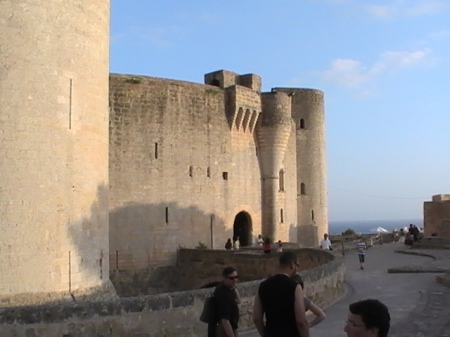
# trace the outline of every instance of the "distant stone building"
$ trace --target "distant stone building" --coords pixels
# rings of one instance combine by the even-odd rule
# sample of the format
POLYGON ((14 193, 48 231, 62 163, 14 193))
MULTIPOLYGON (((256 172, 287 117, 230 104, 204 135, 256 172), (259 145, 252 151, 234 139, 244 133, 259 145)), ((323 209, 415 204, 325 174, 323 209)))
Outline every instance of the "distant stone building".
POLYGON ((432 196, 432 201, 424 202, 424 236, 431 236, 432 234, 436 234, 443 237, 450 237, 450 194, 441 194, 432 196))
POLYGON ((319 90, 291 88, 274 88, 271 92, 261 93, 261 78, 255 74, 240 75, 227 71, 217 71, 205 75, 205 85, 166 79, 114 74, 110 76, 110 148, 109 158, 110 186, 110 237, 111 269, 135 269, 174 264, 177 248, 181 246, 190 247, 203 243, 209 247, 223 249, 227 239, 239 237, 242 246, 251 245, 258 234, 277 240, 296 242, 305 247, 316 247, 324 232, 328 232, 325 154, 325 126, 323 93, 319 90))

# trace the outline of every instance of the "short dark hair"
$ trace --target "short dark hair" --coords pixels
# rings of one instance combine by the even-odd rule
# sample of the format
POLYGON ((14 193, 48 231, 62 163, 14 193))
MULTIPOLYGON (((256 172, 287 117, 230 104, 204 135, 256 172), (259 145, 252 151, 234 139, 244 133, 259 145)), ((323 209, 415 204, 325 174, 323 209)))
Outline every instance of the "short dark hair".
POLYGON ((374 299, 368 299, 355 302, 349 305, 349 309, 352 314, 361 316, 363 322, 367 329, 376 328, 379 330, 378 337, 387 337, 390 327, 390 315, 387 306, 378 300, 374 299))
POLYGON ((282 253, 279 258, 279 266, 282 267, 288 267, 292 264, 295 263, 293 264, 297 263, 298 259, 295 253, 291 252, 292 251, 289 251, 282 253))
POLYGON ((226 277, 236 271, 237 270, 233 267, 229 266, 225 268, 224 268, 222 272, 222 276, 225 277, 226 277))

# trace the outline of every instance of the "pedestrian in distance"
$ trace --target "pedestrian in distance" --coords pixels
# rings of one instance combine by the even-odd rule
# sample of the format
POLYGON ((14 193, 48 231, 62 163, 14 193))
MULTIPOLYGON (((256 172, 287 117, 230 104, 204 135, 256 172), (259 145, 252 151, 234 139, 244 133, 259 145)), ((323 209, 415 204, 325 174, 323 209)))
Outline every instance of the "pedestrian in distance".
POLYGON ((264 241, 263 245, 262 246, 264 253, 267 254, 271 253, 271 243, 270 238, 266 238, 264 241))
POLYGON ((348 337, 387 337, 390 327, 390 316, 388 308, 378 300, 374 299, 367 299, 352 303, 349 306, 349 312, 345 323, 344 330, 348 337))
POLYGON ((361 238, 357 245, 358 256, 360 264, 360 268, 361 270, 364 269, 365 258, 366 250, 367 247, 366 246, 364 238, 361 238))
POLYGON ((261 234, 259 234, 257 240, 257 245, 262 246, 264 242, 264 239, 263 239, 261 234))
POLYGON ((331 241, 330 242, 327 232, 326 234, 325 232, 324 237, 320 242, 320 248, 326 250, 333 250, 332 246, 331 241))
POLYGON ((226 243, 225 245, 225 249, 227 250, 231 250, 233 247, 233 245, 231 241, 231 238, 229 238, 226 243))
MULTIPOLYGON (((326 317, 326 316, 322 309, 305 296, 304 298, 305 310, 306 312, 310 311, 315 317, 309 323, 309 327, 312 327, 318 324, 323 321, 326 317)), ((303 290, 304 290, 304 283, 302 278, 299 274, 295 274, 292 278, 300 285, 303 290)))
POLYGON ((261 282, 255 299, 253 311, 253 320, 260 336, 267 337, 309 337, 309 324, 306 317, 303 290, 299 284, 291 277, 298 272, 299 264, 297 256, 292 251, 288 251, 281 254, 279 258, 278 270, 276 274, 261 282))
POLYGON ((233 244, 233 248, 236 250, 239 250, 240 248, 240 243, 239 236, 237 236, 236 239, 233 244))

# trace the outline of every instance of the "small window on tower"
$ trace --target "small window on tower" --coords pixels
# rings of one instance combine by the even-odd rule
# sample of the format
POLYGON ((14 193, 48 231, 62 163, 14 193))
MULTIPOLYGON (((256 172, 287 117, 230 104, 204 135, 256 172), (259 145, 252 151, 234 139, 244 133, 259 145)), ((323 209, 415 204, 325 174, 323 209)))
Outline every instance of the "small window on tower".
POLYGON ((285 190, 285 183, 284 181, 285 173, 283 169, 282 168, 279 172, 279 190, 280 192, 284 192, 285 190))
POLYGON ((223 174, 223 180, 228 180, 228 172, 223 172, 222 176, 223 174))
POLYGON ((304 183, 301 183, 300 186, 300 193, 301 195, 305 195, 306 193, 306 188, 304 183))

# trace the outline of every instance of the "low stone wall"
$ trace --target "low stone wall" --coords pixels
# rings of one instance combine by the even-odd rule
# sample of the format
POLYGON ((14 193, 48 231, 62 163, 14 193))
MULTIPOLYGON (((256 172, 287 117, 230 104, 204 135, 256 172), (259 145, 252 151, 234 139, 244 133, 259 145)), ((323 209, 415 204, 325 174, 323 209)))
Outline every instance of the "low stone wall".
MULTIPOLYGON (((199 289, 188 291, 136 297, 100 302, 25 307, 5 308, 0 309, 0 336, 33 337, 126 337, 132 336, 147 337, 193 337, 206 335, 206 325, 198 320, 205 298, 213 289, 199 289)), ((341 257, 324 252, 329 255, 330 262, 312 269, 301 272, 306 284, 306 294, 321 306, 325 307, 341 297, 345 291, 344 278, 345 268, 341 257)), ((254 328, 251 318, 253 302, 260 280, 240 283, 238 287, 242 298, 240 330, 244 331, 254 328)))
MULTIPOLYGON (((263 279, 271 275, 275 272, 279 257, 281 253, 264 254, 261 247, 251 247, 238 250, 184 249, 179 249, 177 256, 177 266, 160 267, 152 269, 126 270, 111 270, 110 278, 117 292, 120 297, 142 296, 170 292, 198 289, 211 282, 220 281, 222 269, 228 266, 234 266, 238 271, 241 282, 251 281, 263 279)), ((328 263, 333 257, 324 250, 293 247, 288 249, 295 252, 299 258, 300 270, 307 270, 328 263)))

